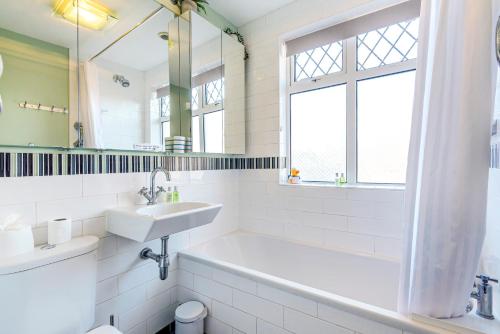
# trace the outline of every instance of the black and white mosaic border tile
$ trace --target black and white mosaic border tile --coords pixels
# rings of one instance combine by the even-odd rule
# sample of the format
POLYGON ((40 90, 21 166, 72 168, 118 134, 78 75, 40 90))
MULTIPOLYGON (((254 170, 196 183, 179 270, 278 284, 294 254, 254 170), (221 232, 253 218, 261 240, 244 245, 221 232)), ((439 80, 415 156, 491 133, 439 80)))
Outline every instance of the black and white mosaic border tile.
MULTIPOLYGON (((286 158, 280 157, 256 157, 252 158, 236 157, 196 157, 174 156, 134 155, 104 154, 106 153, 86 154, 52 153, 0 153, 0 177, 46 176, 63 175, 104 174, 149 172, 160 165, 172 171, 221 170, 270 169, 286 168, 286 158)), ((500 168, 500 144, 493 144, 491 148, 490 168, 500 168)))
POLYGON ((104 174, 148 172, 161 165, 171 171, 221 170, 266 169, 286 168, 286 158, 274 157, 240 158, 236 157, 194 157, 172 156, 132 155, 102 154, 79 154, 57 153, 0 153, 0 177, 48 176, 63 175, 104 174))

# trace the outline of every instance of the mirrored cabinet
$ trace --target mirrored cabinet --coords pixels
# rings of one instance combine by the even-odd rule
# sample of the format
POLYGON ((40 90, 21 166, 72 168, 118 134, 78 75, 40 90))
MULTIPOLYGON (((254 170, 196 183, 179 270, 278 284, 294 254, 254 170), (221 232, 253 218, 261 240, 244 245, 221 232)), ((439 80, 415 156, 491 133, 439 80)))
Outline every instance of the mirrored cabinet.
POLYGON ((4 4, 0 13, 0 146, 56 147, 84 149, 198 153, 245 154, 245 53, 244 46, 200 14, 190 11, 180 14, 176 7, 162 5, 154 0, 138 1, 104 2, 60 0, 54 2, 42 1, 28 5, 26 0, 4 4), (26 19, 18 20, 17 15, 29 7, 34 7, 26 19))

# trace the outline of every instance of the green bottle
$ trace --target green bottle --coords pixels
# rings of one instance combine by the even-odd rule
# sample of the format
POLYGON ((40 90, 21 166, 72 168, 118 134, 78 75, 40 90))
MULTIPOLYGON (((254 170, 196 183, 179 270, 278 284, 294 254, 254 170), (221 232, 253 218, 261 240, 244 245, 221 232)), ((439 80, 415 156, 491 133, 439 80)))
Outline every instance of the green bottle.
POLYGON ((174 191, 172 193, 172 203, 178 203, 180 200, 180 196, 179 192, 176 185, 175 187, 174 185, 174 191))
POLYGON ((172 191, 172 187, 168 187, 166 195, 166 203, 170 203, 169 204, 173 202, 172 198, 173 196, 171 195, 173 195, 172 191))
POLYGON ((344 173, 341 173, 340 182, 341 185, 343 185, 347 183, 344 173))

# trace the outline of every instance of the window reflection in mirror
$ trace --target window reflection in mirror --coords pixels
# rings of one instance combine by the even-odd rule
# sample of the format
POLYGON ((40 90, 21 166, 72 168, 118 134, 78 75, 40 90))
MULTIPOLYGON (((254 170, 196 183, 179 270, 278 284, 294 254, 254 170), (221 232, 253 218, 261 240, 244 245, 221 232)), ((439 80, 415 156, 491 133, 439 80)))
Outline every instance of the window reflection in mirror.
POLYGON ((245 53, 243 45, 234 38, 226 34, 196 13, 191 13, 192 57, 192 66, 191 70, 192 78, 191 107, 192 112, 193 150, 198 152, 217 153, 228 153, 243 154, 245 149, 245 137, 244 96, 245 92, 244 77, 245 73, 244 62, 245 53))

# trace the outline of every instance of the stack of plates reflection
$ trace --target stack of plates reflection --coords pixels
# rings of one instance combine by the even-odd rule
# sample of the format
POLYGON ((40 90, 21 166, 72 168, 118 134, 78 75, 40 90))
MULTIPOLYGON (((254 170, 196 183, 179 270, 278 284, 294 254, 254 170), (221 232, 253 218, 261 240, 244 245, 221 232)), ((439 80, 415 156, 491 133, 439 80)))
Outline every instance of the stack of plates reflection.
POLYGON ((191 152, 192 150, 192 139, 188 137, 180 136, 172 136, 174 137, 169 137, 165 138, 165 150, 166 152, 175 153, 182 153, 191 152))

